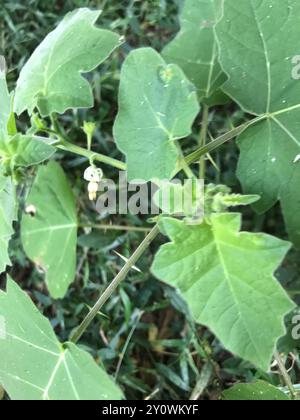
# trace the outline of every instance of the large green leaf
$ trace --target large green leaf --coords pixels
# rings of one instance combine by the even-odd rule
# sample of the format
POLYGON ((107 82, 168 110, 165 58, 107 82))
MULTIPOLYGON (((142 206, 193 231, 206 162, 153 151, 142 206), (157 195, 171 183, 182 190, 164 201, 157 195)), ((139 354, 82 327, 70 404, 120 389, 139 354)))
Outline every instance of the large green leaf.
POLYGON ((0 156, 3 160, 3 163, 10 168, 19 167, 27 167, 41 163, 48 159, 55 153, 56 149, 51 145, 44 142, 37 137, 25 136, 21 134, 18 134, 13 137, 8 139, 4 142, 0 142, 0 156))
POLYGON ((289 397, 277 388, 270 384, 266 382, 262 381, 258 381, 253 384, 239 384, 224 392, 223 395, 225 400, 234 401, 244 401, 248 400, 253 401, 289 401, 290 399, 289 397))
POLYGON ((222 96, 220 94, 212 96, 225 81, 226 77, 222 70, 218 61, 218 49, 214 31, 214 27, 221 15, 222 7, 222 0, 185 0, 184 6, 181 18, 181 30, 174 40, 169 43, 164 49, 162 53, 167 62, 178 64, 184 71, 187 76, 195 85, 199 91, 199 98, 209 102, 218 103, 222 96))
POLYGON ((14 281, 8 279, 7 293, 0 291, 0 315, 2 328, 0 332, 0 382, 12 399, 17 400, 101 400, 122 399, 122 392, 109 377, 94 361, 90 355, 73 344, 69 343, 62 345, 57 339, 49 321, 41 315, 30 299, 19 287, 14 281))
POLYGON ((294 306, 272 274, 281 262, 291 244, 268 235, 239 232, 241 222, 240 214, 213 214, 209 221, 197 226, 191 226, 174 219, 164 219, 163 229, 173 242, 163 246, 157 255, 152 269, 155 276, 179 289, 189 304, 196 321, 210 328, 228 350, 253 363, 264 370, 268 370, 277 339, 284 335, 283 318, 294 306))
POLYGON ((93 106, 93 96, 89 83, 81 74, 91 71, 104 61, 109 55, 120 43, 120 39, 118 35, 110 31, 98 29, 94 25, 101 12, 82 8, 68 14, 54 31, 50 33, 35 51, 21 72, 17 85, 15 101, 15 109, 18 115, 27 109, 31 113, 36 106, 44 117, 54 112, 62 113, 71 108, 87 108, 93 106))
POLYGON ((5 139, 7 135, 7 125, 10 117, 11 109, 11 102, 10 97, 7 86, 6 79, 6 66, 5 62, 4 57, 0 56, 0 96, 1 100, 0 107, 0 141, 5 139))
POLYGON ((263 197, 256 207, 259 212, 264 212, 280 200, 290 236, 296 245, 300 247, 300 220, 298 216, 300 211, 300 163, 295 163, 300 152, 300 82, 293 77, 294 58, 299 52, 300 26, 299 27, 300 5, 299 0, 289 0, 285 2, 274 2, 274 0, 226 0, 224 4, 224 17, 217 27, 221 56, 221 63, 229 78, 223 89, 247 111, 256 115, 265 115, 265 119, 257 125, 246 130, 240 137, 239 142, 241 153, 238 174, 245 191, 258 194, 263 197))
POLYGON ((16 219, 16 208, 15 193, 13 184, 11 178, 3 176, 0 171, 0 273, 2 273, 10 263, 8 252, 8 247, 10 239, 14 232, 12 225, 14 220, 16 219))
POLYGON ((24 249, 29 258, 32 260, 46 272, 46 281, 51 295, 55 298, 63 298, 70 284, 74 281, 76 265, 77 220, 75 201, 73 194, 63 171, 59 165, 55 162, 51 162, 46 166, 40 167, 35 181, 26 203, 27 208, 31 207, 30 214, 23 215, 22 226, 22 240, 24 249))
POLYGON ((157 52, 149 48, 143 48, 133 51, 127 58, 122 69, 119 99, 119 113, 114 126, 114 133, 118 147, 127 157, 129 180, 137 179, 147 181, 154 178, 163 179, 171 179, 180 155, 175 141, 190 135, 192 123, 199 111, 199 107, 195 90, 180 68, 175 65, 167 65, 157 52))

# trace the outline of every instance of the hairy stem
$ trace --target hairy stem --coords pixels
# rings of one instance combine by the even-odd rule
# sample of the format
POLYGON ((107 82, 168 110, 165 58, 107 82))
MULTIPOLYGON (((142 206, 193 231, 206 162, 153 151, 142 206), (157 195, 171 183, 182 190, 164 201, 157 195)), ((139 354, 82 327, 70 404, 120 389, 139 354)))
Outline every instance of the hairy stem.
POLYGON ((100 297, 94 306, 90 311, 83 321, 79 326, 72 334, 70 338, 71 342, 77 343, 91 323, 98 314, 103 306, 112 295, 116 289, 120 284, 127 276, 129 272, 143 254, 159 233, 158 225, 155 226, 140 245, 137 249, 128 260, 122 269, 110 284, 100 297))

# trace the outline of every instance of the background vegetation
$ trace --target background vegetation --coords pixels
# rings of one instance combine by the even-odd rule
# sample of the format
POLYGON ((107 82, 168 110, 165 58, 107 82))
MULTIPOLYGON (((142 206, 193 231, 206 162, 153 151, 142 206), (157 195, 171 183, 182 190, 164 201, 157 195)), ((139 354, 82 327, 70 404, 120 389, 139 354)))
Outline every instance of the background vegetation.
MULTIPOLYGON (((247 382, 257 377, 278 385, 281 380, 276 371, 267 375, 254 369, 251 365, 226 353, 207 329, 195 325, 184 302, 173 289, 155 280, 149 273, 149 267, 159 242, 155 243, 139 262, 140 273, 133 271, 108 304, 83 339, 84 347, 118 380, 128 399, 187 399, 191 398, 218 399, 225 388, 239 381, 247 382)), ((122 50, 117 52, 97 71, 89 75, 93 84, 96 101, 94 109, 65 114, 64 126, 74 142, 85 145, 85 138, 81 128, 84 120, 93 121, 97 124, 94 149, 114 157, 119 157, 112 136, 112 124, 117 112, 117 97, 120 68, 125 55, 133 48, 150 45, 159 51, 176 33, 179 27, 178 14, 183 0, 104 0, 100 1, 68 0, 35 0, 9 1, 0 0, 0 54, 5 55, 9 68, 9 84, 12 89, 21 68, 35 48, 65 13, 78 7, 86 6, 104 10, 99 24, 127 37, 122 50)), ((55 302, 49 297, 43 282, 43 276, 24 256, 18 234, 14 237, 11 248, 11 257, 13 261, 12 276, 30 295, 42 311, 50 320, 58 335, 65 341, 70 332, 82 319, 87 309, 85 302, 91 306, 99 294, 119 270, 123 263, 116 251, 127 258, 143 238, 144 233, 134 231, 92 230, 82 228, 79 242, 77 278, 64 300, 55 302)), ((58 156, 72 181, 82 219, 95 224, 103 223, 116 225, 148 227, 146 219, 134 217, 107 217, 101 219, 88 199, 82 174, 88 163, 83 159, 62 153, 58 156)), ((233 141, 213 154, 214 165, 209 163, 208 182, 225 183, 239 193, 240 187, 235 175, 238 150, 233 141)), ((252 231, 264 231, 285 239, 286 235, 279 206, 264 216, 257 215, 249 209, 244 211, 245 229, 252 231)), ((245 120, 247 116, 230 104, 211 112, 211 133, 214 137, 245 120)), ((277 275, 294 299, 300 294, 300 254, 292 251, 277 275)), ((300 345, 288 336, 281 341, 281 348, 287 359, 287 365, 292 366, 291 375, 294 383, 300 383, 299 361, 298 352, 300 345)), ((195 134, 190 143, 191 150, 196 143, 200 125, 200 120, 195 125, 195 134)), ((106 177, 115 176, 115 172, 105 167, 106 177)), ((28 187, 33 174, 29 174, 28 187)), ((26 127, 26 118, 22 123, 26 127)))

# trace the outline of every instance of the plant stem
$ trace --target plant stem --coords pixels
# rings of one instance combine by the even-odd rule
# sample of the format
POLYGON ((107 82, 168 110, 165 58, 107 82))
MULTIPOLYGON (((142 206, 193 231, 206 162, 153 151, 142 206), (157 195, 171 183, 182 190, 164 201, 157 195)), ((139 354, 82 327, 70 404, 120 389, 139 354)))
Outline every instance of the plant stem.
POLYGON ((253 119, 239 126, 219 137, 210 143, 203 147, 201 147, 197 150, 189 155, 185 159, 186 163, 189 165, 199 160, 203 156, 209 153, 218 148, 225 143, 238 136, 247 128, 254 124, 255 124, 262 120, 266 118, 266 114, 253 119))
POLYGON ((182 149, 178 141, 176 141, 176 145, 181 159, 181 163, 182 169, 188 178, 191 179, 195 178, 195 176, 192 170, 188 164, 186 163, 185 158, 183 154, 182 149))
POLYGON ((79 146, 73 144, 69 142, 64 139, 63 141, 56 145, 57 148, 66 151, 85 157, 90 160, 97 161, 111 166, 116 168, 120 170, 126 170, 127 166, 126 164, 120 161, 101 154, 90 151, 79 146))
POLYGON ((296 392, 293 385, 290 377, 288 373, 280 355, 278 351, 276 350, 274 354, 275 359, 278 365, 280 372, 285 383, 290 392, 293 399, 296 399, 296 392))
POLYGON ((59 144, 54 145, 59 149, 66 151, 85 157, 91 161, 97 161, 114 167, 120 170, 126 170, 127 165, 119 160, 114 159, 102 154, 96 153, 88 149, 83 148, 73 144, 67 139, 64 131, 58 122, 56 114, 52 114, 50 118, 53 130, 45 130, 57 136, 59 140, 59 144))
MULTIPOLYGON (((199 144, 200 148, 201 148, 205 147, 206 143, 207 133, 208 128, 209 108, 205 103, 203 106, 203 108, 202 123, 199 140, 199 144)), ((199 168, 199 176, 200 180, 204 180, 205 179, 206 165, 206 160, 205 155, 202 155, 200 159, 199 168)))
POLYGON ((52 113, 50 117, 51 122, 54 133, 56 133, 60 138, 64 138, 65 137, 65 133, 63 128, 61 126, 58 121, 57 114, 53 113, 52 113))
POLYGON ((120 284, 127 276, 129 272, 159 233, 158 225, 155 226, 140 245, 137 249, 128 260, 122 269, 118 274, 100 297, 94 306, 90 311, 83 321, 75 331, 71 334, 70 341, 74 343, 77 343, 98 313, 120 284))
MULTIPOLYGON (((267 118, 266 114, 255 118, 224 134, 208 144, 203 146, 183 159, 179 169, 177 173, 184 170, 190 178, 195 176, 188 166, 197 161, 202 157, 216 149, 225 143, 240 135, 245 129, 267 118)), ((56 135, 60 143, 54 144, 58 149, 70 152, 88 158, 86 159, 97 161, 111 166, 124 171, 127 169, 126 163, 120 161, 109 157, 105 155, 93 152, 73 144, 67 140, 64 134, 58 124, 55 117, 52 116, 52 122, 54 130, 42 130, 48 133, 56 135)))
POLYGON ((82 228, 88 228, 102 230, 111 230, 120 231, 137 232, 148 233, 152 230, 150 228, 146 228, 140 227, 120 225, 94 224, 90 224, 86 223, 88 224, 80 224, 79 227, 82 228))

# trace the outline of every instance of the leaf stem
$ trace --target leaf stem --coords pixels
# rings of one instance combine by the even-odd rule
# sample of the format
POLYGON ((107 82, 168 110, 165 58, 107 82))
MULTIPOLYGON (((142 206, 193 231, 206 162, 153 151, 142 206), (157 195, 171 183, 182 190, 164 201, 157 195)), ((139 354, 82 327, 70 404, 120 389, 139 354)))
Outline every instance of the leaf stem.
MULTIPOLYGON (((199 143, 200 148, 201 148, 205 147, 206 143, 208 126, 209 113, 209 109, 208 105, 204 104, 203 107, 202 124, 200 132, 199 143)), ((205 179, 206 165, 206 160, 205 155, 202 155, 200 159, 199 168, 199 176, 200 180, 204 180, 205 179)))
POLYGON ((125 163, 102 154, 96 153, 88 149, 85 149, 72 143, 67 139, 64 131, 58 122, 56 114, 52 114, 50 117, 53 130, 44 130, 49 133, 57 136, 60 142, 54 145, 59 149, 66 151, 85 157, 91 161, 97 161, 111 166, 116 168, 120 170, 126 170, 127 166, 125 163))
POLYGON ((159 233, 159 228, 157 224, 154 227, 146 237, 144 240, 128 260, 122 269, 114 279, 100 297, 94 306, 90 311, 83 321, 73 333, 71 334, 70 341, 74 343, 77 343, 91 323, 98 314, 101 309, 117 288, 120 284, 127 276, 129 272, 143 254, 159 233))
MULTIPOLYGON (((239 126, 228 132, 206 145, 202 146, 194 152, 182 159, 181 164, 177 173, 184 169, 188 177, 195 177, 192 171, 188 166, 197 161, 202 157, 218 148, 225 143, 240 135, 245 130, 249 127, 267 118, 266 113, 249 121, 239 126)), ((93 152, 71 143, 66 138, 53 115, 51 119, 54 130, 43 129, 45 132, 56 135, 60 141, 56 144, 54 144, 58 149, 70 152, 88 158, 86 159, 97 161, 111 166, 121 170, 126 171, 127 167, 126 163, 116 159, 111 158, 105 155, 93 152)))
POLYGON ((293 399, 296 399, 296 392, 293 385, 290 377, 284 364, 280 355, 278 351, 276 350, 274 354, 275 359, 278 365, 280 372, 285 383, 290 392, 293 399))
POLYGON ((266 118, 266 115, 262 115, 247 122, 239 126, 219 137, 205 146, 201 147, 197 150, 189 155, 185 159, 186 163, 190 165, 191 164, 199 160, 203 156, 211 152, 232 139, 238 136, 249 127, 253 125, 266 118))
POLYGON ((59 143, 60 144, 55 145, 58 149, 66 151, 85 157, 90 160, 97 161, 111 166, 117 168, 115 169, 123 170, 125 171, 127 167, 126 163, 120 161, 116 159, 108 157, 108 156, 90 151, 79 146, 73 144, 69 142, 64 139, 64 140, 59 143))

